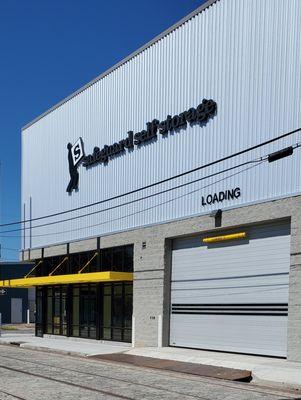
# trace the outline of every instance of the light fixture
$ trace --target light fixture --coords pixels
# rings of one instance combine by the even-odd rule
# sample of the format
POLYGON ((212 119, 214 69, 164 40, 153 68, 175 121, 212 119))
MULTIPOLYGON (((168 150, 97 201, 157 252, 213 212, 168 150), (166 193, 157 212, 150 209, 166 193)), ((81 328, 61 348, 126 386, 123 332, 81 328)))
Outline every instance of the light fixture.
POLYGON ((233 240, 243 239, 247 238, 247 233, 245 232, 237 232, 239 233, 235 233, 223 235, 218 236, 210 237, 203 238, 203 243, 213 243, 226 241, 233 240))

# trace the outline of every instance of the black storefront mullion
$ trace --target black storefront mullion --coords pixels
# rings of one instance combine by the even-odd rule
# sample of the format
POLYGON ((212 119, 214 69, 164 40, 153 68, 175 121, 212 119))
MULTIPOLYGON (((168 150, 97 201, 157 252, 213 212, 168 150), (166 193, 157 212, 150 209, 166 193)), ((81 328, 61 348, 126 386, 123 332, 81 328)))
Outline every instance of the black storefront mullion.
POLYGON ((124 336, 125 320, 125 286, 123 282, 122 285, 122 321, 121 338, 122 342, 124 340, 124 336))
POLYGON ((97 284, 96 289, 96 339, 99 340, 101 335, 101 331, 100 333, 102 321, 101 322, 102 314, 100 311, 102 307, 101 300, 102 289, 100 284, 97 284))
MULTIPOLYGON (((91 314, 91 310, 90 313, 87 313, 87 337, 90 338, 90 328, 91 314)), ((87 284, 87 293, 88 291, 87 299, 87 303, 91 308, 91 285, 89 284, 87 284)))
POLYGON ((113 340, 113 327, 114 319, 113 321, 114 315, 114 299, 115 291, 114 284, 111 284, 111 317, 110 336, 110 340, 113 340))
POLYGON ((83 326, 82 322, 83 308, 83 294, 82 296, 83 290, 84 285, 79 285, 79 337, 83 337, 83 326))
POLYGON ((63 311, 62 296, 62 288, 60 285, 58 288, 60 302, 59 305, 60 303, 59 310, 59 335, 63 334, 62 333, 62 315, 63 311))
POLYGON ((89 310, 87 322, 88 328, 88 338, 92 337, 91 336, 91 326, 92 310, 91 311, 92 303, 92 285, 90 284, 88 284, 88 305, 89 310))
POLYGON ((52 295, 51 300, 52 298, 51 302, 52 300, 52 314, 51 323, 52 327, 51 332, 52 330, 52 334, 54 334, 54 287, 51 287, 52 295))
POLYGON ((44 331, 44 327, 45 301, 45 293, 43 293, 43 289, 42 287, 38 287, 36 291, 36 319, 35 332, 36 336, 43 336, 44 331))
POLYGON ((69 285, 67 287, 66 311, 67 315, 67 337, 72 336, 72 287, 73 286, 69 285))
POLYGON ((101 259, 100 244, 100 237, 98 237, 97 240, 97 270, 98 272, 101 271, 101 259))

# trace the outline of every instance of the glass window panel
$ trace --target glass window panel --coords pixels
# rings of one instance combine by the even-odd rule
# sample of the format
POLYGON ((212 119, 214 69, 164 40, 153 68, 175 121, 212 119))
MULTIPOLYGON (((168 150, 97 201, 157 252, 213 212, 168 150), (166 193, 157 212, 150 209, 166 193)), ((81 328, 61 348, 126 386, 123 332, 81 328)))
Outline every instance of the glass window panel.
POLYGON ((53 334, 58 335, 60 334, 60 326, 58 325, 54 325, 53 334))
POLYGON ((103 328, 103 339, 107 340, 111 340, 111 328, 103 328))
POLYGON ((36 301, 36 322, 37 324, 41 324, 43 320, 42 311, 43 313, 42 300, 42 292, 40 291, 37 292, 36 301))
POLYGON ((90 311, 89 306, 89 298, 86 296, 81 296, 81 301, 80 320, 80 324, 83 325, 88 325, 89 319, 89 315, 90 311))
POLYGON ((122 294, 122 284, 115 284, 114 287, 114 296, 121 296, 122 294))
POLYGON ((124 331, 124 335, 123 340, 126 342, 131 342, 132 340, 132 330, 130 329, 125 329, 124 331))
POLYGON ((72 331, 72 335, 78 337, 79 335, 79 326, 74 326, 73 324, 72 331))
POLYGON ((104 293, 104 295, 111 295, 111 291, 112 287, 111 285, 104 285, 103 289, 104 293))
POLYGON ((111 296, 109 296, 105 295, 103 299, 103 326, 108 327, 112 326, 111 325, 111 296))
POLYGON ((103 249, 101 252, 101 270, 104 271, 108 271, 112 270, 112 249, 110 248, 108 249, 103 249))
POLYGON ((80 328, 80 337, 88 338, 88 326, 86 325, 81 325, 80 328))
POLYGON ((124 253, 124 271, 127 272, 133 272, 133 245, 128 245, 130 246, 125 246, 124 253))
POLYGON ((122 330, 120 329, 113 328, 113 340, 120 341, 122 340, 122 330))
POLYGON ((72 324, 75 325, 79 325, 79 297, 77 296, 73 296, 72 305, 72 324))
POLYGON ((113 253, 112 270, 115 271, 123 271, 124 252, 124 248, 122 247, 115 247, 117 248, 113 248, 113 253))
POLYGON ((63 325, 66 325, 67 323, 67 318, 66 301, 66 296, 62 296, 61 313, 61 320, 63 325))
POLYGON ((133 284, 131 283, 129 284, 124 284, 125 295, 128 296, 126 295, 131 295, 132 297, 133 291, 133 284))
POLYGON ((125 285, 125 289, 124 308, 124 327, 127 328, 131 328, 132 326, 132 315, 133 303, 133 299, 132 295, 133 287, 132 285, 125 285))
POLYGON ((90 326, 90 328, 89 337, 93 339, 96 339, 96 326, 90 326))
POLYGON ((95 251, 91 252, 89 252, 89 256, 88 259, 91 260, 90 265, 89 263, 88 271, 90 272, 94 272, 98 271, 98 256, 95 256, 95 251))
POLYGON ((96 301, 96 285, 91 285, 90 289, 89 306, 89 319, 90 333, 90 337, 96 337, 96 317, 97 313, 96 306, 97 306, 96 301), (91 333, 93 330, 93 334, 91 333), (95 330, 95 334, 94 332, 95 330))
POLYGON ((48 296, 50 297, 47 297, 47 324, 52 324, 52 297, 48 296))
POLYGON ((119 327, 121 328, 123 324, 123 306, 122 289, 122 285, 114 285, 113 307, 113 327, 119 327))

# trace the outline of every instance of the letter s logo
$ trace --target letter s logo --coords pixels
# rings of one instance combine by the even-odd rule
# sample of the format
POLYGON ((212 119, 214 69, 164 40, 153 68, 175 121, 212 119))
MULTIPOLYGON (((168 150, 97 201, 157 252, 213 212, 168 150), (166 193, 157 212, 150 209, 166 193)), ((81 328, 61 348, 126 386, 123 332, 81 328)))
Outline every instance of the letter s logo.
POLYGON ((79 158, 81 154, 81 150, 79 144, 77 144, 73 150, 74 158, 74 159, 76 162, 79 158))
POLYGON ((84 155, 83 141, 80 137, 72 147, 71 151, 72 153, 72 157, 74 166, 78 165, 81 160, 83 159, 84 155))

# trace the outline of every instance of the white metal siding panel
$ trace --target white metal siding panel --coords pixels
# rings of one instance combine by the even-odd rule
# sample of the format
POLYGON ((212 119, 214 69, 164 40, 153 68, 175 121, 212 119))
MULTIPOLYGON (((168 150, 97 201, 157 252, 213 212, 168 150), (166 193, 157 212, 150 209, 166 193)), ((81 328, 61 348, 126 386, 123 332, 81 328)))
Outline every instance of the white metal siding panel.
MULTIPOLYGON (((24 130, 22 134, 22 201, 26 206, 26 217, 29 217, 29 198, 32 197, 32 216, 36 217, 89 204, 152 183, 217 159, 301 126, 300 100, 301 84, 300 70, 301 65, 300 36, 301 2, 297 0, 221 0, 194 17, 124 64, 24 130), (69 179, 66 145, 81 136, 84 140, 86 152, 91 153, 94 147, 113 143, 125 137, 128 130, 139 131, 145 128, 145 123, 155 118, 162 120, 169 114, 174 115, 200 103, 203 98, 213 98, 218 104, 217 115, 204 126, 189 126, 164 138, 160 134, 157 141, 111 160, 107 166, 99 165, 87 170, 80 166, 80 190, 70 196, 65 192, 69 179)), ((300 149, 293 156, 269 165, 265 163, 231 176, 227 173, 156 197, 111 211, 47 227, 32 229, 32 248, 105 234, 208 212, 217 206, 201 207, 201 196, 237 186, 241 187, 242 196, 234 201, 223 202, 222 207, 231 207, 300 193, 300 149)), ((300 141, 301 135, 296 134, 274 144, 155 188, 87 210, 95 211, 209 174, 300 141)), ((29 231, 26 232, 25 247, 29 247, 29 231)))
POLYGON ((173 310, 179 310, 188 305, 190 309, 195 307, 205 309, 210 312, 210 307, 214 307, 220 314, 213 315, 203 314, 191 314, 191 310, 184 314, 171 313, 171 327, 170 344, 178 346, 280 356, 286 356, 287 346, 287 316, 281 315, 242 315, 247 312, 254 314, 258 310, 246 311, 249 307, 261 310, 280 303, 284 304, 287 312, 290 257, 290 228, 288 223, 251 227, 247 229, 249 239, 207 245, 202 242, 202 236, 175 240, 173 245, 172 262, 172 280, 171 301, 173 310), (241 315, 231 315, 233 310, 228 310, 234 306, 241 315), (231 313, 223 316, 224 312, 231 313))

